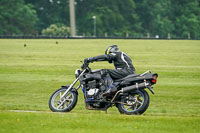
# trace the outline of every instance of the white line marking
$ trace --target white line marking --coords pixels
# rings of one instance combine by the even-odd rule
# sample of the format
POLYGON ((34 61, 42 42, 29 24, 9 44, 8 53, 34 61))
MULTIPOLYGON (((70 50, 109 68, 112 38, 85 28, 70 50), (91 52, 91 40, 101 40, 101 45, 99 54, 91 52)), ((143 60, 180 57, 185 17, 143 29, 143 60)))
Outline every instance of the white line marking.
MULTIPOLYGON (((5 110, 6 111, 15 112, 28 113, 26 112, 37 113, 63 113, 61 112, 53 112, 41 111, 27 110, 5 110)), ((4 111, 4 110, 0 110, 3 111, 4 111)))

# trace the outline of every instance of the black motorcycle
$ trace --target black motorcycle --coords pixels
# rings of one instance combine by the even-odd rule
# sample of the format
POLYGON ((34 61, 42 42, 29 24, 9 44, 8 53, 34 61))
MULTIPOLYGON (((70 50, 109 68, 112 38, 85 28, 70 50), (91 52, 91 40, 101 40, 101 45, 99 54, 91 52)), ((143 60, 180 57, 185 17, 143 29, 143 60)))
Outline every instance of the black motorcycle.
POLYGON ((102 110, 107 111, 108 107, 116 106, 120 113, 130 115, 137 114, 141 114, 145 112, 149 105, 149 96, 145 89, 148 88, 153 95, 154 93, 152 85, 156 84, 158 76, 159 75, 155 73, 151 73, 151 71, 147 71, 141 74, 131 74, 121 79, 113 81, 113 85, 117 88, 117 92, 113 92, 107 96, 103 96, 107 89, 107 83, 104 77, 105 74, 102 74, 102 70, 96 70, 92 71, 88 64, 83 63, 82 70, 76 70, 75 73, 76 80, 69 86, 65 85, 61 88, 55 91, 50 98, 49 103, 49 108, 54 112, 68 112, 72 110, 76 106, 78 98, 78 90, 81 86, 84 96, 86 109, 93 110, 102 110), (73 86, 80 80, 80 85, 76 88, 73 86))

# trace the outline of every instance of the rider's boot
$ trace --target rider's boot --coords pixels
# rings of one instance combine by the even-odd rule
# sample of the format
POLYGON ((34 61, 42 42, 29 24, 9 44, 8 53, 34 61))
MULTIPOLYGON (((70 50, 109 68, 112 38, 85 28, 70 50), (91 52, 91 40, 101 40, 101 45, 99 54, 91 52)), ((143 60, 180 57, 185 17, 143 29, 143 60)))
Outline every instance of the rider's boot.
POLYGON ((103 96, 109 96, 113 93, 117 91, 116 87, 113 85, 111 85, 109 89, 104 93, 103 92, 103 96))
POLYGON ((107 73, 105 77, 104 76, 105 85, 107 86, 107 90, 104 94, 103 92, 103 96, 108 96, 112 93, 118 90, 116 88, 113 84, 113 81, 109 74, 107 73))

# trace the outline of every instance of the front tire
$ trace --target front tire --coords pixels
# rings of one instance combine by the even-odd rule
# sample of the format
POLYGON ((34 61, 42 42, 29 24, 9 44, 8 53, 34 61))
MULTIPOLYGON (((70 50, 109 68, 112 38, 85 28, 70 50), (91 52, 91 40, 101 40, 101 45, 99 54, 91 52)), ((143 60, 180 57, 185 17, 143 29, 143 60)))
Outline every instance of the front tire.
POLYGON ((123 114, 132 115, 136 115, 141 114, 145 112, 149 105, 149 97, 148 93, 144 90, 137 90, 133 92, 132 92, 125 96, 123 96, 122 95, 121 100, 120 102, 122 103, 117 104, 117 107, 120 113, 123 114))
POLYGON ((67 89, 68 88, 61 88, 57 90, 51 95, 51 96, 49 100, 49 109, 50 107, 51 111, 56 112, 67 112, 71 111, 76 105, 78 100, 77 92, 76 94, 74 91, 69 91, 64 98, 65 99, 60 100, 62 99, 60 99, 61 97, 67 89))

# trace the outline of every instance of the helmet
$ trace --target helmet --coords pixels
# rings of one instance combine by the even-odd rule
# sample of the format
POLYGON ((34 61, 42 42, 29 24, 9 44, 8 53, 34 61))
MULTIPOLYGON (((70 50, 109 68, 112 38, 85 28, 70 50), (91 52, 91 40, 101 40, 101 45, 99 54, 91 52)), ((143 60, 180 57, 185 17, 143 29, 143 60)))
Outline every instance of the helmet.
POLYGON ((110 45, 112 46, 108 46, 105 51, 105 54, 107 54, 115 52, 119 52, 119 49, 117 45, 110 45))

